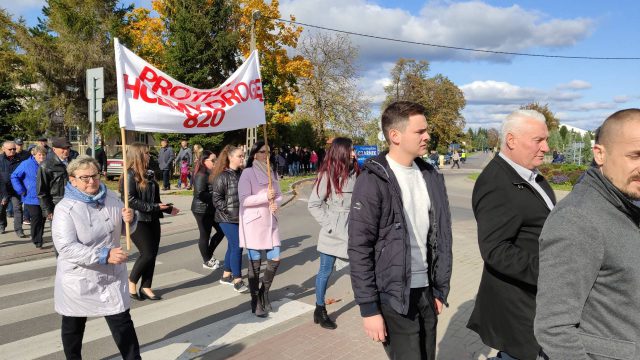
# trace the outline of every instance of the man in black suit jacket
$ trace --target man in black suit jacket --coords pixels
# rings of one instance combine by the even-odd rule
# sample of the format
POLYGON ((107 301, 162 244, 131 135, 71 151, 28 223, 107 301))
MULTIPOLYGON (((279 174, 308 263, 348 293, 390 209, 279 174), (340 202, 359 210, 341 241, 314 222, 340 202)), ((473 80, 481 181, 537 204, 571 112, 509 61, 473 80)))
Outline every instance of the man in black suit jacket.
POLYGON ((544 223, 555 202, 555 195, 546 180, 537 172, 536 167, 543 163, 544 154, 549 151, 547 126, 543 115, 533 110, 518 110, 507 117, 502 126, 501 150, 486 167, 477 180, 472 194, 472 204, 478 227, 478 239, 481 255, 484 261, 484 268, 475 306, 467 327, 478 333, 485 344, 500 351, 497 359, 535 360, 540 349, 533 332, 538 272, 538 239, 544 223))

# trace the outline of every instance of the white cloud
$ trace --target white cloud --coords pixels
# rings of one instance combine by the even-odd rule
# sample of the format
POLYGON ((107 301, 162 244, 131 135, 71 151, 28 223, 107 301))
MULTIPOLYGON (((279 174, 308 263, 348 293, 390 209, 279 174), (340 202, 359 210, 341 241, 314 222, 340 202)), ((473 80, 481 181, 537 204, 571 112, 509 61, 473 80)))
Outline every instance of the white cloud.
POLYGON ((612 102, 597 101, 597 102, 572 103, 562 104, 558 104, 556 107, 557 111, 575 111, 580 112, 585 111, 604 110, 608 110, 617 108, 616 104, 612 102))
POLYGON ((519 87, 506 82, 489 80, 485 81, 475 81, 469 84, 460 86, 465 95, 467 102, 473 104, 515 104, 513 103, 524 104, 533 101, 544 96, 544 92, 536 89, 519 87))
POLYGON ((613 99, 614 102, 617 103, 625 103, 631 100, 631 97, 626 95, 621 95, 623 96, 615 96, 613 99))
MULTIPOLYGON (((455 3, 440 1, 427 2, 419 13, 415 14, 403 9, 384 7, 370 3, 365 0, 323 0, 322 11, 318 11, 318 2, 314 0, 283 0, 280 6, 282 17, 294 14, 299 22, 360 33, 424 43, 512 52, 523 52, 533 48, 560 48, 574 45, 589 35, 594 26, 594 21, 586 18, 562 19, 551 18, 537 11, 528 10, 516 5, 509 7, 497 7, 478 1, 455 3)), ((362 56, 371 61, 379 60, 394 61, 399 57, 427 58, 432 61, 443 60, 465 60, 483 59, 500 62, 509 61, 512 56, 483 53, 476 53, 410 44, 402 44, 353 36, 352 41, 360 47, 362 56)))
POLYGON ((592 87, 590 83, 586 81, 582 80, 574 80, 567 83, 558 85, 558 89, 569 89, 576 90, 589 89, 592 87))

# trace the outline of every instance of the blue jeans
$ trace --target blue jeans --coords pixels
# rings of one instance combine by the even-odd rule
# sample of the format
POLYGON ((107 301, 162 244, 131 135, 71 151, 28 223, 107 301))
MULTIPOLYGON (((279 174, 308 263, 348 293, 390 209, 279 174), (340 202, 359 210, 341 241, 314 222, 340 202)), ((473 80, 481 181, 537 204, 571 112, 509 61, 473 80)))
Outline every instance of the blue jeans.
POLYGON ((320 253, 320 266, 316 278, 316 305, 325 305, 325 297, 328 281, 333 269, 336 258, 335 256, 320 253))
MULTIPOLYGON (((266 251, 266 255, 268 260, 272 260, 277 259, 279 260, 280 256, 280 248, 281 247, 277 246, 271 249, 267 250, 266 251)), ((253 260, 256 261, 261 259, 261 250, 247 249, 248 253, 249 260, 253 260)))
POLYGON ((507 353, 506 352, 500 351, 497 356, 497 357, 491 359, 511 360, 518 360, 517 358, 513 357, 507 353))
POLYGON ((224 264, 224 271, 231 272, 234 278, 241 278, 242 254, 243 250, 239 246, 239 225, 234 223, 220 223, 220 226, 228 241, 228 247, 225 255, 224 264))

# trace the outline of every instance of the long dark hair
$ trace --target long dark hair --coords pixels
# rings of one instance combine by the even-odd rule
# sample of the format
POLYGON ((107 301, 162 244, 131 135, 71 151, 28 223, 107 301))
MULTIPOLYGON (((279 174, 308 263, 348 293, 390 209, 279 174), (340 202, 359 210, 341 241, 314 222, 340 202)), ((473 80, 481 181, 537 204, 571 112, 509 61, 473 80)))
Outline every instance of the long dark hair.
POLYGON ((205 164, 205 161, 214 153, 208 150, 204 150, 201 155, 198 159, 195 165, 194 172, 194 174, 202 173, 204 174, 207 172, 207 168, 205 164))
POLYGON ((324 175, 328 177, 326 193, 330 194, 333 186, 335 194, 342 195, 342 188, 346 183, 352 171, 356 172, 356 177, 360 172, 356 159, 351 160, 352 143, 351 139, 343 137, 336 137, 333 141, 318 171, 316 182, 316 190, 319 194, 319 184, 324 175))
MULTIPOLYGON (((265 146, 265 142, 263 141, 257 141, 252 147, 249 153, 249 157, 245 168, 249 168, 252 167, 254 160, 255 155, 261 148, 265 146)), ((273 165, 275 161, 275 160, 271 155, 270 149, 266 149, 269 151, 267 155, 269 159, 271 166, 272 171, 276 174, 276 169, 273 165)), ((268 145, 267 148, 269 148, 268 145)))

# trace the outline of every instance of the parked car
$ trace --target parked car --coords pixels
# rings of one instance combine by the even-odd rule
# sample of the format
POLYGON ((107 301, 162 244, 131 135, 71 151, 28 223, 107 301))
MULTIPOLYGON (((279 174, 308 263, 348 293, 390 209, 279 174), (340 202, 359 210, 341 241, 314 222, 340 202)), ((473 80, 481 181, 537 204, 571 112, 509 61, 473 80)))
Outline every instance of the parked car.
MULTIPOLYGON (((107 167, 106 176, 108 180, 112 180, 116 178, 121 176, 123 171, 123 163, 122 152, 118 152, 112 156, 107 158, 107 167)), ((150 152, 150 160, 149 168, 155 172, 156 179, 160 179, 161 175, 159 168, 159 164, 157 158, 157 154, 152 149, 150 152)))

